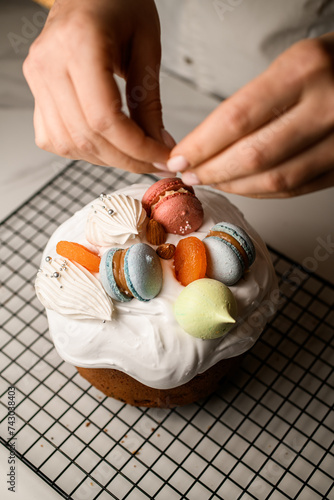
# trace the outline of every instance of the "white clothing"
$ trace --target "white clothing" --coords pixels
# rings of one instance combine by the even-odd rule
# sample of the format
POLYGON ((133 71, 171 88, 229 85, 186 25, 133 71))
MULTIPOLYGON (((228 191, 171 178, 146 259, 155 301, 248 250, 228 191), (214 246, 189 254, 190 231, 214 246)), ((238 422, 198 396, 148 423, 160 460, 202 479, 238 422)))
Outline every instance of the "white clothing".
POLYGON ((202 90, 225 98, 264 70, 274 58, 298 40, 309 37, 315 37, 334 30, 334 0, 156 0, 161 22, 163 55, 162 63, 164 68, 195 83, 202 90))

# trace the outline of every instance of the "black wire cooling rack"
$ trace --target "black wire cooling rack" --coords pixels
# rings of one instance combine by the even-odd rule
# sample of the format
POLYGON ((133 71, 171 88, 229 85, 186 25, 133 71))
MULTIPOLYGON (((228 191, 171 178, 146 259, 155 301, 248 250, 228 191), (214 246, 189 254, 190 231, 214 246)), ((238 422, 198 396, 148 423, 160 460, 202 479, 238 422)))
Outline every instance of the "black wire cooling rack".
POLYGON ((271 253, 280 282, 282 297, 280 309, 255 346, 244 358, 243 363, 233 379, 222 383, 220 390, 208 399, 186 407, 169 410, 135 408, 104 396, 80 377, 75 368, 63 362, 56 353, 50 340, 44 310, 34 294, 33 284, 45 243, 58 225, 100 193, 151 178, 90 165, 75 161, 2 223, 2 294, 0 350, 0 377, 0 442, 9 449, 15 437, 16 455, 63 497, 81 500, 113 498, 139 500, 148 498, 173 500, 183 498, 191 500, 222 499, 300 499, 304 500, 333 499, 334 448, 333 443, 334 415, 333 335, 334 317, 333 310, 334 288, 322 279, 309 273, 273 249, 271 253), (15 434, 10 437, 8 422, 8 398, 15 391, 15 434))

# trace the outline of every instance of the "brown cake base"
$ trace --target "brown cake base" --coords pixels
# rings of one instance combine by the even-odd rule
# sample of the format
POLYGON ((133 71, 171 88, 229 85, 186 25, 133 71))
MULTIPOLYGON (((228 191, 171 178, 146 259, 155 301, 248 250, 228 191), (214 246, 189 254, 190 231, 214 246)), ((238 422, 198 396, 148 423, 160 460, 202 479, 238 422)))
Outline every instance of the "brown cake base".
POLYGON ((114 398, 134 406, 140 406, 164 408, 169 408, 186 405, 208 396, 216 390, 222 378, 232 373, 240 363, 242 355, 236 357, 222 360, 206 371, 196 376, 188 382, 180 386, 170 389, 162 390, 149 387, 139 382, 130 376, 122 372, 115 369, 99 368, 87 368, 77 367, 78 372, 89 382, 107 396, 114 398))

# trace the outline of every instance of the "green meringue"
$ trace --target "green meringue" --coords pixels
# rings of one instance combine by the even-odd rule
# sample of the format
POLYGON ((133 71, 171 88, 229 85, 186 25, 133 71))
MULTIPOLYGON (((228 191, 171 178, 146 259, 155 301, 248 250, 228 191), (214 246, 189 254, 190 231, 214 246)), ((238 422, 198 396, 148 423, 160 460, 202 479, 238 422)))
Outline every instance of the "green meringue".
POLYGON ((224 335, 233 327, 236 322, 237 312, 237 305, 234 295, 228 287, 219 281, 207 278, 203 278, 192 282, 182 290, 174 304, 174 314, 177 321, 182 328, 189 334, 195 337, 203 339, 213 339, 218 338, 224 335))

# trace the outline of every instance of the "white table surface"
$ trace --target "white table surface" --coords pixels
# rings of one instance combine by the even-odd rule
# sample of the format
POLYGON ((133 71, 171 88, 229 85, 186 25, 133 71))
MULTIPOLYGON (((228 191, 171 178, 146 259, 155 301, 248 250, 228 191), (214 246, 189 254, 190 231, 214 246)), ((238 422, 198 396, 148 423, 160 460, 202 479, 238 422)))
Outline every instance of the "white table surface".
MULTIPOLYGON (((35 146, 32 121, 33 115, 33 99, 21 73, 21 65, 29 46, 30 40, 21 46, 19 53, 15 52, 8 39, 8 32, 22 33, 22 15, 31 19, 39 7, 25 0, 0 4, 0 156, 0 219, 6 217, 49 180, 65 165, 66 160, 40 150, 35 146)), ((313 266, 316 272, 328 280, 334 282, 334 252, 323 250, 318 254, 319 242, 328 240, 334 242, 333 222, 334 206, 334 189, 330 189, 290 200, 254 200, 228 194, 229 199, 239 207, 268 244, 300 263, 313 266)), ((191 86, 171 76, 162 75, 162 95, 166 128, 179 140, 199 123, 217 104, 217 99, 202 94, 191 86)), ((19 462, 17 466, 18 470, 18 491, 15 496, 16 499, 32 500, 38 498, 60 498, 54 491, 23 464, 19 462)), ((14 497, 8 492, 4 476, 7 466, 8 451, 0 447, 0 470, 2 471, 0 485, 0 497, 5 500, 14 497)))

